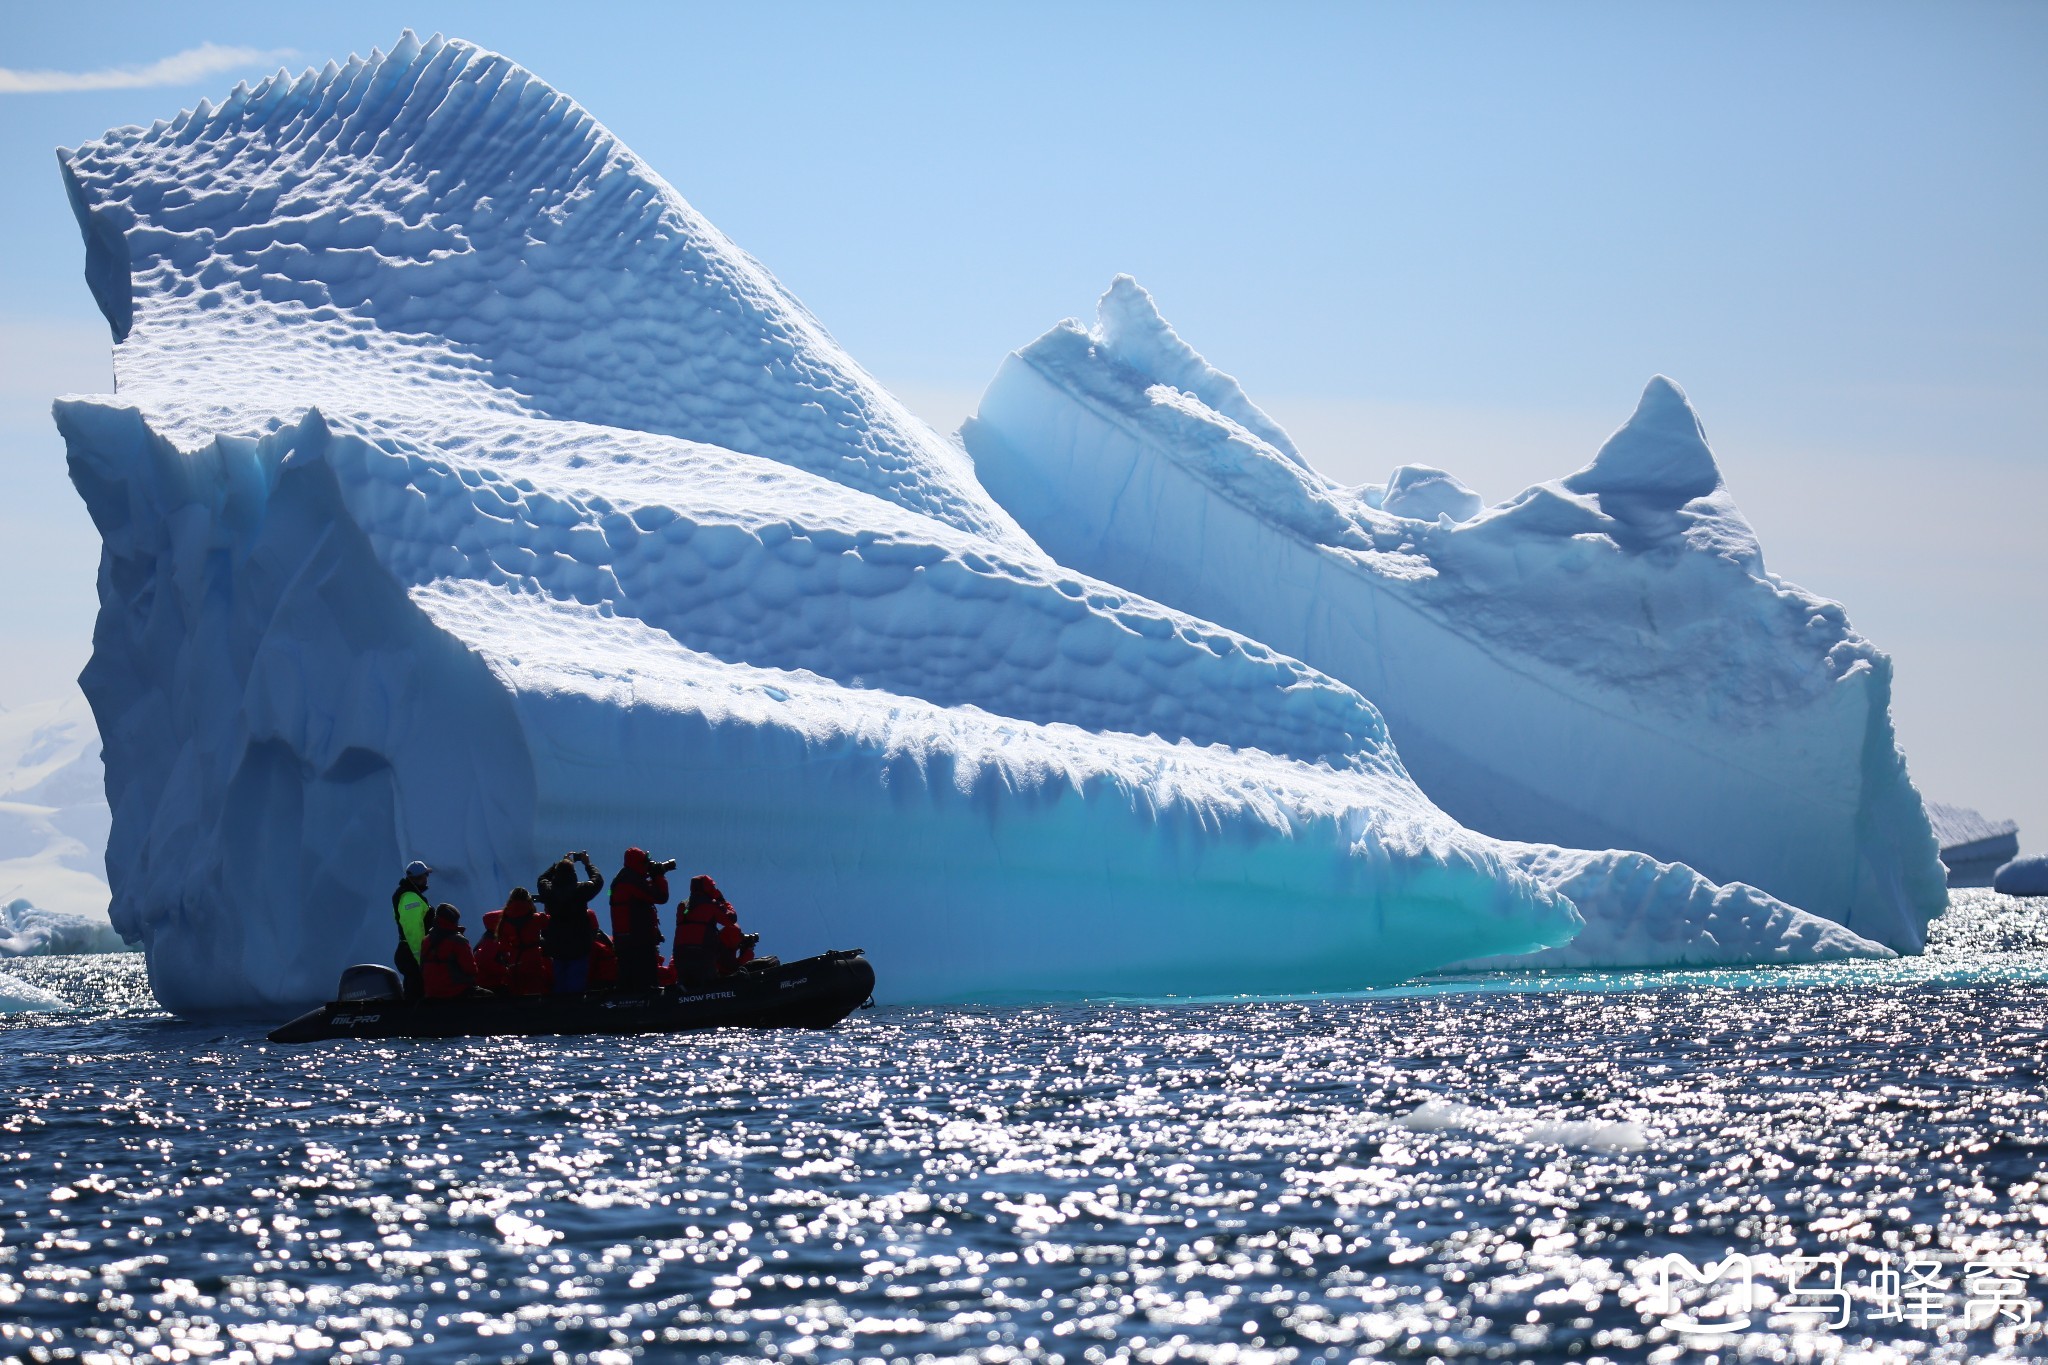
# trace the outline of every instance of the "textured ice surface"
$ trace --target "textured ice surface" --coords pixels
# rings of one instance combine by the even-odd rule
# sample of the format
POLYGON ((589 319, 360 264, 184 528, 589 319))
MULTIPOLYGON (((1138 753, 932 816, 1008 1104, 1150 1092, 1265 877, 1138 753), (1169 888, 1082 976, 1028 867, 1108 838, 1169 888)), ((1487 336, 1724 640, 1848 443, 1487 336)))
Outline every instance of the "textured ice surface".
POLYGON ((867 945, 886 996, 1331 989, 1397 978, 1460 958, 1562 942, 1576 912, 1420 796, 1359 693, 1252 640, 1057 565, 986 495, 966 457, 875 385, 780 286, 571 102, 508 61, 464 44, 406 38, 392 53, 262 85, 153 128, 122 130, 63 157, 95 294, 115 330, 118 397, 59 402, 73 477, 104 539, 96 651, 83 679, 107 745, 114 923, 144 941, 157 994, 179 1009, 325 998, 341 965, 390 952, 389 888, 410 857, 436 865, 436 895, 485 909, 567 846, 611 860, 631 841, 712 873, 777 952, 867 945))
POLYGON ((1061 561, 1259 638, 1356 687, 1382 710, 1409 769, 1435 802, 1467 825, 1507 839, 1581 849, 1638 849, 1718 883, 1744 883, 1775 896, 1765 920, 1794 905, 1899 949, 1915 950, 1947 900, 1934 839, 1893 737, 1889 714, 1891 661, 1850 629, 1844 611, 1767 573, 1756 539, 1731 500, 1694 413, 1674 383, 1652 379, 1635 414, 1583 469, 1489 509, 1442 471, 1406 466, 1386 486, 1336 488, 1261 431, 1242 392, 1205 375, 1134 283, 1120 278, 1104 298, 1095 329, 1067 321, 1007 359, 962 434, 987 487, 1061 561))
POLYGON ((1595 968, 1769 966, 1835 960, 1891 958, 1895 951, 1741 883, 1714 884, 1684 864, 1661 863, 1639 852, 1567 850, 1545 845, 1510 844, 1513 862, 1548 888, 1571 899, 1587 923, 1572 941, 1533 954, 1492 958, 1464 966, 1499 968, 1595 968))

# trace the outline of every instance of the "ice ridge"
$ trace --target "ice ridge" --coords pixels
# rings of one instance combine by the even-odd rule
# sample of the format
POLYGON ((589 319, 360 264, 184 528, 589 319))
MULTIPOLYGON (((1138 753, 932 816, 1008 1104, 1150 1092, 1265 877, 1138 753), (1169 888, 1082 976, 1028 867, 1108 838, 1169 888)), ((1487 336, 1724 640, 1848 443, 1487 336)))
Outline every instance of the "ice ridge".
MULTIPOLYGON (((1455 482, 1406 466, 1384 487, 1340 489, 1193 393, 1162 384, 1106 345, 1106 330, 1063 323, 1005 360, 962 435, 986 487, 1060 561, 1258 638, 1356 687, 1382 710, 1410 771, 1437 803, 1467 826, 1514 841, 1573 849, 1633 849, 1716 883, 1742 883, 1899 950, 1916 951, 1947 898, 1932 834, 1889 723, 1891 661, 1851 629, 1843 609, 1767 573, 1755 536, 1728 493, 1698 420, 1677 384, 1653 377, 1631 417, 1584 469, 1487 509, 1455 482)), ((1150 299, 1119 284, 1105 298, 1105 317, 1150 299)))
POLYGON ((506 58, 464 42, 407 35, 389 51, 292 77, 282 73, 148 128, 125 128, 59 157, 87 247, 87 277, 115 335, 118 384, 178 443, 202 444, 214 430, 276 429, 315 405, 332 415, 461 409, 528 414, 681 437, 776 459, 1000 541, 1029 544, 978 487, 963 455, 872 380, 787 291, 579 106, 506 58), (260 387, 231 372, 256 361, 273 379, 260 387))
POLYGON ((1096 336, 1107 353, 1157 382, 1193 395, 1212 411, 1230 419, 1295 463, 1306 465, 1288 434, 1248 397, 1236 379, 1214 368, 1176 333, 1159 312, 1150 294, 1131 275, 1119 274, 1099 303, 1096 336))

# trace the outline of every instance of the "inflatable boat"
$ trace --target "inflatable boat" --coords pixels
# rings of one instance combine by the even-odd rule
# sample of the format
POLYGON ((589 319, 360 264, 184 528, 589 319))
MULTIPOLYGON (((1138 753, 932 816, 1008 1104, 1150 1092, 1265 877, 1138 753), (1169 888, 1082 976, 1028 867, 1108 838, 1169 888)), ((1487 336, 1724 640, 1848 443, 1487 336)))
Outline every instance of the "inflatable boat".
POLYGON ((875 974, 861 950, 845 950, 720 978, 715 984, 691 988, 669 987, 647 992, 608 991, 532 997, 473 996, 442 1000, 404 1001, 397 974, 384 966, 352 966, 343 975, 338 999, 288 1022, 267 1035, 272 1042, 297 1043, 342 1038, 429 1038, 534 1034, 671 1033, 717 1028, 831 1028, 871 1000, 875 974))

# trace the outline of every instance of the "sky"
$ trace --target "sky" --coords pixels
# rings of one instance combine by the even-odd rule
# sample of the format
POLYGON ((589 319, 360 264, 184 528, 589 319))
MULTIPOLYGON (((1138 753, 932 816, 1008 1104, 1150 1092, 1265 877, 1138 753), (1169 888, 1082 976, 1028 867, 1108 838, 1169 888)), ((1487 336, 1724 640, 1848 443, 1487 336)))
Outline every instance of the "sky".
POLYGON ((645 5, 355 3, 318 7, 220 3, 9 7, 0 30, 0 499, 0 704, 14 706, 68 690, 89 653, 98 540, 66 478, 49 399, 110 386, 109 337, 81 280, 83 256, 51 154, 115 126, 170 116, 243 80, 390 45, 405 27, 463 37, 508 54, 578 100, 794 291, 866 368, 946 431, 970 413, 1004 355, 1093 302, 1117 272, 1136 275, 1180 332, 1288 428, 1313 464, 1340 482, 1377 481, 1402 462, 1446 467, 1494 501, 1583 465, 1657 372, 1685 387, 1773 572, 1845 604, 1855 626, 1895 658, 1894 720, 1922 793, 2020 821, 2023 847, 2048 852, 2048 539, 2048 4, 817 4, 645 5))

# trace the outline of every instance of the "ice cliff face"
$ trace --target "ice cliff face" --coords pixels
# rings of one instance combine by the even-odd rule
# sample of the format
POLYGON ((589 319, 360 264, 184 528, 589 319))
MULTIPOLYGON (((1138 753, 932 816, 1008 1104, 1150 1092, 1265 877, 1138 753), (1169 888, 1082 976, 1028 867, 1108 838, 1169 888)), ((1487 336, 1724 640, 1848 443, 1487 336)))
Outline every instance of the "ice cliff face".
MULTIPOLYGON (((1653 378, 1633 416, 1582 470, 1490 508, 1443 471, 1404 466, 1383 486, 1342 489, 1315 474, 1254 405, 1171 332, 1137 283, 1121 277, 1103 298, 1094 330, 1066 322, 1007 359, 962 435, 988 488, 1059 560, 1259 638, 1371 696, 1423 790, 1462 823, 1506 839, 1581 849, 1631 850, 1769 893, 1752 906, 1767 927, 1782 900, 1902 950, 1917 950, 1947 899, 1933 837, 1890 728, 1890 660, 1851 629, 1842 610, 1766 572, 1756 539, 1731 501, 1697 419, 1676 384, 1653 378)), ((1600 882, 1545 856, 1524 863, 1585 903, 1600 882)))
MULTIPOLYGON (((118 398, 58 402, 73 478, 104 539, 94 656, 82 679, 106 743, 114 924, 145 944, 158 997, 183 1010, 325 999, 341 965, 390 953, 389 889, 410 857, 436 865, 435 894, 483 910, 568 846, 610 858, 637 842, 716 874, 769 945, 786 954, 857 942, 873 952, 884 996, 1300 990, 1392 980, 1460 958, 1560 944, 1579 924, 1571 905, 1422 798, 1358 692, 1249 638, 1059 566, 983 490, 968 459, 873 384, 786 292, 570 101, 506 60, 462 43, 407 39, 390 53, 237 91, 224 103, 61 154, 94 291, 115 333, 118 398)), ((1203 391, 1248 422, 1257 412, 1212 377, 1203 391)))

